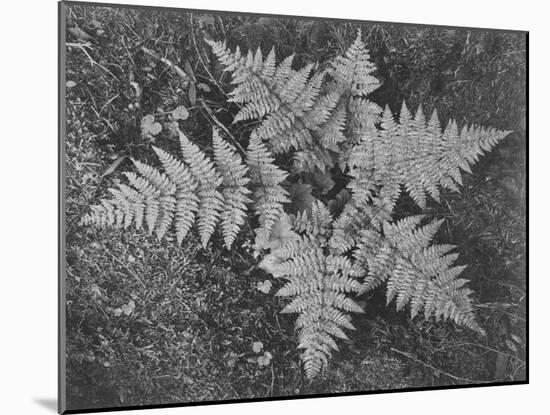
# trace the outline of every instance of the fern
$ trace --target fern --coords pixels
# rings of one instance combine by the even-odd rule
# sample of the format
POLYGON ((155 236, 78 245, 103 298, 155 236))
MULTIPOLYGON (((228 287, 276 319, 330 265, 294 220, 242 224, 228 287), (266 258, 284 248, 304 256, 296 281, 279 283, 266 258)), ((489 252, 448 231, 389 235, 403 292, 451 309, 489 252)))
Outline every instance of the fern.
POLYGON ((227 249, 231 247, 246 218, 249 205, 257 217, 255 253, 266 253, 259 266, 285 282, 276 295, 289 300, 282 312, 298 314, 296 325, 304 370, 308 377, 314 377, 327 367, 331 354, 338 349, 338 339, 347 339, 346 330, 352 330, 351 313, 363 312, 352 298, 385 284, 387 304, 395 302, 398 311, 408 306, 412 318, 447 320, 482 334, 483 330, 475 320, 470 289, 466 288, 466 279, 460 277, 465 267, 453 265, 458 257, 451 245, 431 244, 441 222, 435 220, 421 226, 422 216, 410 216, 396 221, 394 210, 403 188, 421 209, 427 205, 429 196, 438 203, 441 187, 457 191, 462 182, 462 172, 471 173, 471 165, 510 133, 473 125, 460 127, 451 119, 443 130, 436 111, 427 119, 421 107, 412 115, 404 102, 397 120, 387 106, 383 109, 367 98, 380 84, 375 75, 376 69, 359 34, 343 56, 338 56, 318 71, 315 62, 293 70, 293 55, 278 62, 273 48, 265 58, 260 49, 243 54, 238 48, 232 53, 225 43, 207 40, 226 71, 232 73, 229 101, 241 105, 233 123, 256 120, 249 134, 245 159, 214 130, 212 159, 180 132, 181 159, 160 149, 154 148, 164 171, 134 160, 137 172, 125 173, 129 183, 110 190, 113 198, 103 200, 83 218, 82 224, 145 228, 161 239, 172 227, 180 244, 196 222, 203 247, 207 244, 219 224, 227 249))
POLYGON ((252 136, 260 140, 269 142, 270 148, 275 154, 284 153, 290 150, 300 151, 307 149, 297 160, 297 165, 300 170, 305 170, 312 165, 324 169, 328 158, 314 143, 318 140, 315 132, 326 122, 338 102, 339 95, 336 91, 322 95, 320 91, 325 73, 320 72, 310 76, 314 64, 310 64, 297 71, 292 69, 293 55, 286 58, 279 65, 275 66, 275 53, 273 49, 264 61, 259 48, 254 55, 251 51, 244 57, 238 49, 232 54, 222 42, 207 41, 220 61, 225 66, 225 70, 234 73, 232 82, 238 86, 230 93, 230 101, 245 105, 234 118, 234 122, 252 119, 263 119, 262 123, 253 131, 252 136))
POLYGON ((366 131, 361 137, 361 141, 352 147, 346 164, 353 179, 348 186, 354 190, 354 197, 360 201, 366 196, 360 192, 370 191, 383 186, 397 190, 399 186, 403 186, 417 204, 424 209, 426 205, 426 192, 435 200, 439 202, 439 186, 458 192, 458 186, 462 184, 461 170, 471 173, 470 166, 477 162, 480 156, 489 151, 510 132, 487 129, 473 125, 463 127, 459 132, 456 122, 451 120, 442 132, 435 109, 428 123, 420 106, 414 119, 403 102, 400 118, 400 122, 396 122, 388 107, 384 111, 379 129, 366 131))
POLYGON ((434 221, 424 226, 417 228, 423 216, 416 216, 403 219, 393 224, 385 222, 383 234, 371 229, 366 228, 361 231, 361 238, 354 252, 354 257, 368 272, 363 282, 362 292, 369 291, 385 282, 387 287, 387 300, 388 304, 395 299, 398 311, 410 303, 411 318, 415 318, 423 308, 425 319, 433 316, 439 319, 451 319, 456 323, 483 334, 483 330, 476 322, 470 297, 471 290, 463 287, 467 280, 455 278, 464 270, 463 266, 451 266, 457 258, 458 254, 448 254, 454 247, 450 245, 428 245, 443 221, 434 221))
POLYGON ((91 212, 81 220, 81 224, 101 226, 129 227, 133 221, 140 230, 144 215, 150 235, 154 231, 159 239, 163 237, 171 226, 175 228, 178 245, 181 243, 196 221, 202 244, 205 248, 220 219, 226 247, 230 248, 246 216, 249 190, 246 186, 250 180, 246 175, 248 170, 234 149, 220 137, 215 129, 213 135, 214 154, 215 164, 180 131, 181 160, 158 148, 154 149, 163 167, 165 173, 139 161, 133 161, 140 175, 131 172, 126 175, 132 187, 122 184, 116 189, 109 189, 115 197, 91 208, 91 212))
POLYGON ((331 253, 327 243, 332 223, 332 219, 328 209, 319 201, 313 204, 311 217, 304 213, 294 219, 293 226, 295 231, 302 233, 298 238, 271 252, 272 266, 268 269, 276 276, 287 280, 286 284, 275 295, 286 298, 291 297, 292 301, 283 309, 282 313, 300 313, 295 325, 298 331, 298 349, 304 349, 301 356, 305 372, 308 377, 313 377, 326 368, 331 352, 339 350, 335 338, 348 339, 343 329, 354 329, 348 312, 362 313, 364 311, 347 295, 359 292, 361 285, 357 278, 362 275, 362 270, 357 267, 345 256, 331 253))

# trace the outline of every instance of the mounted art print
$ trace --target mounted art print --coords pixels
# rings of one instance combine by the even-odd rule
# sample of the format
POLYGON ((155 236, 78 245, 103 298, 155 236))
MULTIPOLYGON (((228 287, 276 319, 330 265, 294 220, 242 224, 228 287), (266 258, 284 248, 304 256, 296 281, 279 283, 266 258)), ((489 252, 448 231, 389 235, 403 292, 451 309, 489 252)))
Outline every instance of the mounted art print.
POLYGON ((60 44, 60 334, 59 411, 65 413, 290 398, 524 383, 528 381, 527 338, 527 80, 528 32, 423 25, 72 2, 59 3, 60 44))

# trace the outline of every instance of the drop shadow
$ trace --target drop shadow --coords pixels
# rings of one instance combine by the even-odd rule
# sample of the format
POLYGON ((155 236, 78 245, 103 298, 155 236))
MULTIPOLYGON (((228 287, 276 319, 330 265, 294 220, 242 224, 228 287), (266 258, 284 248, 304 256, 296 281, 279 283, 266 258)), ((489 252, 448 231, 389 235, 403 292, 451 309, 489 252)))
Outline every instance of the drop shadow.
POLYGON ((57 399, 53 398, 36 398, 35 397, 34 402, 43 407, 55 413, 57 413, 57 399))

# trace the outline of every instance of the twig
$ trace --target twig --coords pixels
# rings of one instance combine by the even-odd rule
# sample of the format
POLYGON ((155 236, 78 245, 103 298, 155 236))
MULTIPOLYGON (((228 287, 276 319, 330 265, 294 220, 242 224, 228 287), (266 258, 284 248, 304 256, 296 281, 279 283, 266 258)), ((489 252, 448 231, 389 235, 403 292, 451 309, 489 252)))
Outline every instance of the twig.
POLYGON ((271 370, 271 384, 268 391, 268 396, 273 396, 273 392, 275 376, 273 367, 273 363, 272 362, 270 366, 271 370))
POLYGON ((139 281, 144 288, 147 289, 147 287, 143 281, 125 264, 121 261, 113 254, 109 251, 107 249, 107 252, 111 255, 113 259, 126 269, 137 281, 139 281))
POLYGON ((234 144, 239 150, 242 154, 242 155, 246 155, 246 151, 244 149, 236 139, 229 131, 225 125, 220 122, 215 116, 209 106, 203 101, 201 101, 201 103, 203 107, 213 121, 230 137, 234 144))
POLYGON ((88 48, 92 49, 90 43, 76 43, 66 42, 66 46, 69 47, 73 47, 84 48, 88 47, 88 48))
POLYGON ((115 99, 120 96, 120 94, 116 94, 116 95, 109 99, 102 107, 99 112, 99 115, 101 115, 101 114, 106 107, 115 99))
POLYGON ((136 66, 135 62, 131 53, 126 43, 124 35, 121 39, 125 49, 128 55, 128 57, 132 63, 134 67, 136 66))
MULTIPOLYGON (((162 111, 154 113, 152 113, 149 115, 156 116, 161 116, 171 114, 173 113, 173 110, 169 110, 171 111, 162 111)), ((185 109, 189 111, 195 109, 199 109, 199 107, 197 106, 193 106, 189 107, 185 107, 185 109)))
POLYGON ((203 60, 198 48, 194 31, 193 22, 193 16, 194 15, 190 14, 190 20, 191 28, 190 28, 194 45, 196 53, 202 65, 212 81, 214 82, 217 87, 222 93, 226 98, 228 96, 225 92, 211 73, 203 60))
POLYGON ((180 77, 187 81, 190 81, 190 76, 182 69, 177 65, 168 59, 169 58, 162 57, 157 54, 144 46, 140 48, 142 49, 141 50, 146 53, 158 60, 159 60, 176 71, 180 77))
POLYGON ((522 369, 524 366, 525 368, 526 363, 524 361, 521 365, 516 368, 513 374, 514 375, 511 375, 512 380, 514 380, 516 376, 518 371, 522 369))
POLYGON ((102 69, 112 76, 115 80, 119 81, 118 79, 111 71, 95 61, 90 55, 86 49, 87 47, 91 50, 94 50, 93 49, 89 43, 79 44, 81 43, 66 43, 67 48, 68 47, 75 47, 81 50, 88 58, 92 67, 95 65, 102 69))
POLYGON ((495 303, 494 302, 495 306, 494 306, 490 303, 486 303, 488 304, 476 304, 475 307, 480 308, 485 308, 494 310, 510 316, 521 321, 526 321, 524 318, 517 315, 509 312, 503 309, 503 307, 510 307, 519 306, 517 305, 510 305, 495 303))
MULTIPOLYGON (((444 350, 451 347, 472 346, 478 347, 481 348, 500 354, 505 355, 524 363, 522 359, 517 356, 510 353, 498 350, 481 344, 468 342, 464 342, 462 343, 452 344, 450 345, 437 348, 434 350, 444 350)), ((483 353, 486 354, 487 352, 483 353)))
POLYGON ((409 354, 401 351, 394 348, 389 349, 394 352, 402 355, 424 366, 444 375, 458 381, 473 383, 491 383, 497 380, 476 380, 459 377, 443 371, 429 364, 424 362, 409 354))

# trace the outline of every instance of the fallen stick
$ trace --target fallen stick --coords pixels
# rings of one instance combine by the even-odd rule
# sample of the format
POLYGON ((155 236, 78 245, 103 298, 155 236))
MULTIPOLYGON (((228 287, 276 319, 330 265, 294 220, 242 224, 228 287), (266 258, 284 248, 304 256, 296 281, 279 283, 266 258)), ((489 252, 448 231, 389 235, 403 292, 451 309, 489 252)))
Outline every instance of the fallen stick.
POLYGON ((174 63, 168 59, 160 56, 153 51, 143 46, 141 50, 146 53, 158 60, 159 60, 168 66, 174 69, 183 79, 187 81, 191 81, 190 77, 184 70, 174 63))

